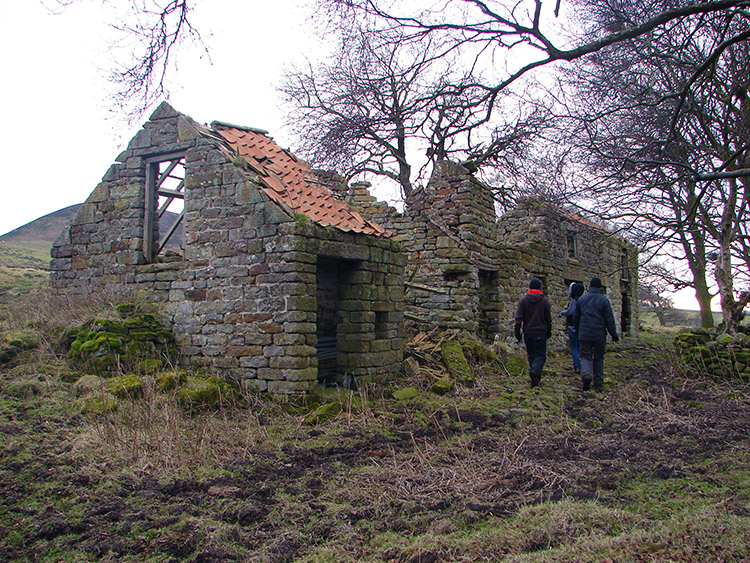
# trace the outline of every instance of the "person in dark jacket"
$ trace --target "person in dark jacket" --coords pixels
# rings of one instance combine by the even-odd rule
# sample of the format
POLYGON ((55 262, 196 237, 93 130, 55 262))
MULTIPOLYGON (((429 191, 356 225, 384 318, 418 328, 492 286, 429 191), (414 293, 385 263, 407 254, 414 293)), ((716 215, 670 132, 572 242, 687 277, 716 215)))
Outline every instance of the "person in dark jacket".
POLYGON ((589 390, 593 381, 594 389, 601 390, 604 379, 604 357, 606 350, 606 337, 608 332, 614 342, 618 342, 619 338, 610 301, 603 294, 601 280, 597 277, 593 277, 590 282, 588 292, 577 300, 577 309, 574 315, 574 324, 577 328, 583 390, 589 390))
POLYGON ((543 294, 541 280, 535 277, 529 283, 529 292, 518 302, 515 319, 515 337, 520 342, 523 338, 526 348, 530 374, 531 388, 539 385, 544 364, 546 360, 546 340, 551 337, 551 308, 549 300, 543 294))
POLYGON ((574 282, 569 285, 568 296, 570 300, 567 308, 558 314, 558 318, 565 316, 566 323, 566 327, 569 339, 569 348, 573 362, 574 370, 575 373, 580 373, 579 348, 577 330, 574 324, 574 316, 577 309, 577 299, 584 293, 585 289, 584 285, 578 282, 574 282))

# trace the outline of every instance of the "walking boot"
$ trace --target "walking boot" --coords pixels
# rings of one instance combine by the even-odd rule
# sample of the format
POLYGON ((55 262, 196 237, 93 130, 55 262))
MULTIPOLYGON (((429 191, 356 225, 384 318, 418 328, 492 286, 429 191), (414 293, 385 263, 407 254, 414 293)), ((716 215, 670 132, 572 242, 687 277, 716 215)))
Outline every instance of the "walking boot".
POLYGON ((530 378, 531 388, 536 387, 539 385, 541 378, 541 374, 533 371, 531 372, 530 373, 530 378))

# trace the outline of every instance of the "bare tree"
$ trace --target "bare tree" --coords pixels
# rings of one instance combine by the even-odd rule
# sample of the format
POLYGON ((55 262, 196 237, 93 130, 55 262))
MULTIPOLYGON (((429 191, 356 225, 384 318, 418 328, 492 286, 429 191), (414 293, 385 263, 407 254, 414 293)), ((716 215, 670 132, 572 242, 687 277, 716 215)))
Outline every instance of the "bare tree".
MULTIPOLYGON (((166 96, 165 86, 169 73, 173 70, 175 53, 185 41, 191 41, 201 47, 207 55, 209 51, 203 42, 200 34, 190 19, 193 4, 193 0, 134 0, 130 2, 120 3, 109 0, 102 0, 103 4, 110 6, 111 26, 120 37, 110 46, 115 56, 115 63, 109 74, 109 79, 115 88, 113 96, 114 102, 129 120, 139 120, 146 111, 166 96)), ((81 0, 54 0, 56 7, 50 7, 51 11, 59 11, 81 0)))
MULTIPOLYGON (((436 7, 424 8, 421 2, 395 2, 388 0, 319 0, 320 4, 342 20, 361 18, 378 24, 380 32, 389 33, 396 27, 404 33, 404 41, 422 41, 426 37, 436 38, 488 68, 497 66, 498 61, 504 62, 507 70, 494 81, 481 84, 489 98, 485 118, 489 120, 499 93, 533 70, 556 62, 575 61, 609 47, 649 34, 653 35, 668 34, 675 23, 719 12, 747 8, 748 0, 726 0, 695 2, 673 2, 667 1, 652 3, 636 15, 632 10, 627 17, 609 18, 604 25, 589 28, 587 33, 567 37, 549 21, 554 19, 551 13, 546 13, 541 0, 524 0, 509 3, 501 0, 447 0, 436 7), (523 61, 514 67, 509 65, 510 59, 523 61)), ((553 16, 559 16, 562 0, 557 0, 553 16)), ((616 9, 604 10, 608 14, 617 9, 617 2, 609 2, 616 9)))
MULTIPOLYGON (((668 34, 650 35, 603 50, 586 60, 574 77, 578 90, 590 104, 577 104, 579 147, 594 184, 592 195, 613 218, 628 219, 632 229, 650 235, 644 242, 654 252, 679 249, 673 257, 685 260, 690 268, 704 326, 713 325, 707 279, 709 256, 714 258, 714 276, 719 289, 726 330, 736 328, 745 301, 735 299, 733 281, 738 271, 731 263, 742 247, 736 243, 744 228, 750 172, 750 126, 747 97, 750 63, 747 40, 750 28, 750 13, 729 10, 675 23, 668 34)), ((601 27, 627 25, 630 13, 644 8, 633 3, 601 2, 593 0, 580 3, 601 27)))
POLYGON ((489 99, 484 88, 471 86, 479 81, 472 71, 460 71, 450 47, 446 48, 427 39, 418 44, 404 40, 400 32, 372 34, 364 28, 343 28, 340 48, 334 59, 318 65, 288 71, 281 89, 291 106, 290 122, 300 141, 299 152, 315 165, 335 168, 349 178, 362 174, 383 176, 398 183, 404 196, 411 194, 414 180, 421 181, 431 164, 440 159, 471 160, 474 166, 489 162, 499 166, 523 149, 538 133, 545 120, 545 112, 539 107, 516 108, 515 119, 496 126, 476 116, 484 111, 489 99))
POLYGON ((674 305, 673 301, 670 295, 671 285, 666 281, 671 275, 671 271, 662 264, 654 263, 646 264, 642 265, 639 274, 638 298, 641 305, 652 311, 656 315, 660 325, 665 326, 669 313, 673 311, 674 305))

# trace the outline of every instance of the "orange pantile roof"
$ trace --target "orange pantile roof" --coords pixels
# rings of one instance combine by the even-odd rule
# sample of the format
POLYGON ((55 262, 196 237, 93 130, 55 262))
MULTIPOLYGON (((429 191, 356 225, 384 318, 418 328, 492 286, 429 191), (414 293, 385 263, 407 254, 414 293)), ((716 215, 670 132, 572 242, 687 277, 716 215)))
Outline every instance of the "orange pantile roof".
POLYGON ((214 132, 223 138, 236 155, 241 156, 259 176, 265 193, 276 202, 308 217, 315 222, 323 226, 332 226, 344 231, 351 231, 376 235, 388 235, 383 227, 364 218, 348 204, 334 197, 330 191, 323 185, 306 162, 297 158, 291 153, 279 147, 264 131, 214 121, 211 125, 214 132))
POLYGON ((560 207, 556 207, 557 211, 563 215, 588 227, 596 229, 601 231, 610 232, 607 228, 592 221, 576 213, 567 210, 560 207))

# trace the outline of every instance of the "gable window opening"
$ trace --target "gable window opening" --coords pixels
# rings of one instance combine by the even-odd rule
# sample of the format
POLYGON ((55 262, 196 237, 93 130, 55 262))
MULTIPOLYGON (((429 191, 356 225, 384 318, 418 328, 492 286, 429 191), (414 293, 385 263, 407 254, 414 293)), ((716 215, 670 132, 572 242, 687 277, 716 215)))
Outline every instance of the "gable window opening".
POLYGON ((143 242, 143 253, 147 262, 153 262, 160 256, 171 252, 182 254, 182 225, 184 216, 185 182, 185 153, 161 155, 146 159, 146 185, 143 242))
POLYGON ((578 257, 578 239, 576 231, 567 231, 567 235, 566 239, 567 243, 567 252, 568 258, 572 258, 574 259, 578 257))

